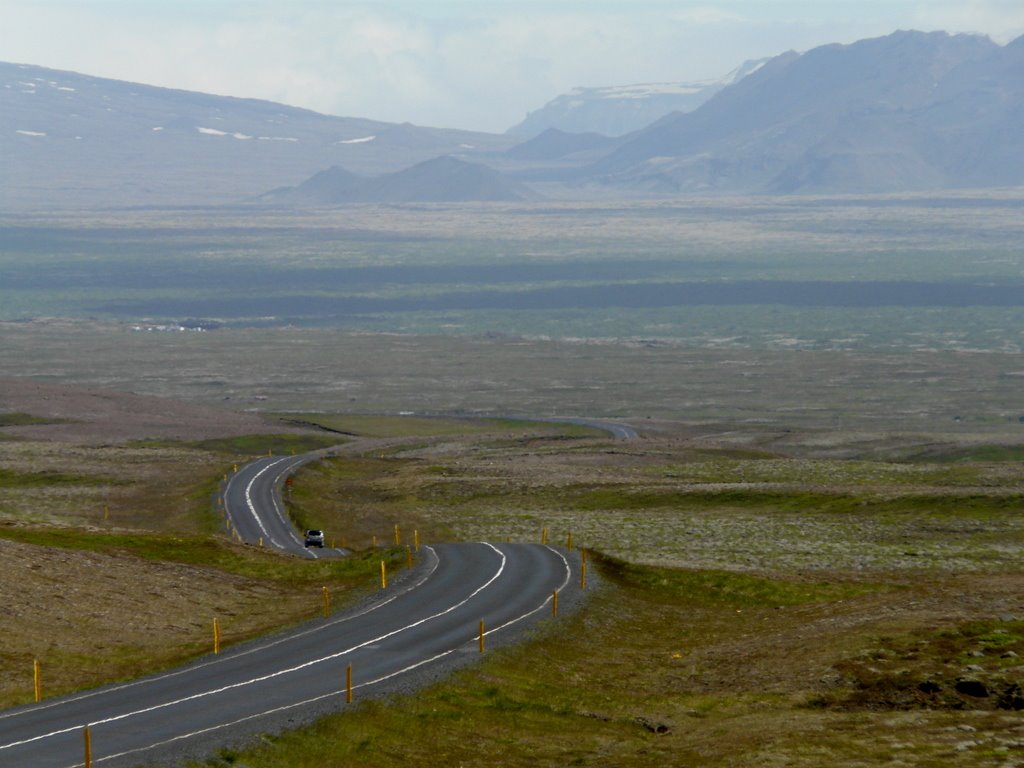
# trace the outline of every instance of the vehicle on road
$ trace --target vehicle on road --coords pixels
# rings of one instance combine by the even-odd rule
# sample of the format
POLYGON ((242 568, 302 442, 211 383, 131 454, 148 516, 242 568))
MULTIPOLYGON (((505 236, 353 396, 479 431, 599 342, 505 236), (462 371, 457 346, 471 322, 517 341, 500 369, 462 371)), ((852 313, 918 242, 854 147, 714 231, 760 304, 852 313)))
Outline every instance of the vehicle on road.
POLYGON ((324 533, 320 530, 312 529, 305 532, 305 547, 310 547, 314 546, 323 548, 325 540, 324 533))

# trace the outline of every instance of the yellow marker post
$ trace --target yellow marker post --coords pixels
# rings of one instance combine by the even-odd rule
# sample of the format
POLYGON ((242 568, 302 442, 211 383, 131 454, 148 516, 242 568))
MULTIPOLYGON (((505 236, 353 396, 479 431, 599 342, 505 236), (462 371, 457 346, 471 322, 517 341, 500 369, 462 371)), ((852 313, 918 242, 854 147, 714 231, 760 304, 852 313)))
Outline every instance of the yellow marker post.
POLYGON ((416 552, 419 552, 420 547, 420 543, 418 529, 414 529, 414 547, 416 552))
POLYGON ((264 542, 263 537, 259 537, 258 544, 260 548, 263 548, 264 546, 264 542))
POLYGON ((233 472, 237 473, 238 471, 238 466, 236 462, 234 465, 233 463, 233 472))
POLYGON ((482 618, 479 623, 479 652, 482 654, 485 650, 485 641, 484 637, 485 633, 485 623, 482 618))
POLYGON ((218 618, 213 618, 213 651, 215 655, 220 653, 221 635, 220 625, 218 618))
POLYGON ((348 664, 346 672, 346 702, 350 704, 353 702, 352 664, 348 664))
POLYGON ((558 612, 558 591, 554 589, 552 597, 552 616, 557 618, 558 612))
POLYGON ((86 725, 83 730, 84 744, 84 768, 92 768, 92 748, 90 731, 88 725, 86 725))
POLYGON ((586 560, 583 560, 581 567, 580 585, 581 589, 586 589, 587 583, 587 564, 586 560))
POLYGON ((272 457, 272 451, 269 447, 268 450, 267 457, 272 457))
POLYGON ((41 682, 41 665, 38 659, 36 659, 33 664, 34 672, 34 699, 36 703, 40 702, 42 697, 41 682))
POLYGON ((548 529, 544 526, 541 533, 541 544, 546 546, 548 538, 548 529))
POLYGON ((400 532, 399 525, 395 523, 394 528, 394 537, 395 545, 398 546, 400 545, 400 532))
POLYGON ((324 618, 328 618, 330 611, 330 599, 329 588, 326 586, 322 586, 322 598, 323 614, 324 618))
POLYGON ((411 548, 407 547, 407 555, 406 562, 407 568, 412 568, 413 564, 413 557, 411 548))
POLYGON ((571 530, 567 533, 567 541, 566 548, 571 551, 573 547, 573 538, 571 530))
POLYGON ((387 585, 387 578, 385 561, 381 560, 380 566, 381 574, 381 589, 386 591, 387 585))

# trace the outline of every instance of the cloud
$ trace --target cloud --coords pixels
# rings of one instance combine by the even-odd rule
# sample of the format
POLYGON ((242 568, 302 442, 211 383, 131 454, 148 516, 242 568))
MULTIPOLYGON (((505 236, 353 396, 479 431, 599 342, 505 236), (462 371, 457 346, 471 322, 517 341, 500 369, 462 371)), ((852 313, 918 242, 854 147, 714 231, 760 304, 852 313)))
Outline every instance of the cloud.
POLYGON ((917 6, 914 16, 918 27, 925 29, 987 34, 997 41, 1004 44, 1024 33, 1024 7, 1019 0, 970 0, 966 2, 960 0, 956 2, 932 2, 922 3, 917 6))
POLYGON ((668 15, 675 21, 692 24, 705 25, 715 25, 727 23, 741 23, 749 20, 743 14, 716 6, 698 6, 672 12, 668 15))

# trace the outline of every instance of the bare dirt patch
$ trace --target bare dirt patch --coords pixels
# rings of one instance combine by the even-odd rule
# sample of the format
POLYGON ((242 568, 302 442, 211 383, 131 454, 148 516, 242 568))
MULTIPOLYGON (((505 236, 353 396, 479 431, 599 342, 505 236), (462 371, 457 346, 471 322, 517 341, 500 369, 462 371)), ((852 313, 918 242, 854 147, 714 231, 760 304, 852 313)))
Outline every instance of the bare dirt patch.
POLYGON ((211 647, 213 617, 221 621, 226 642, 306 616, 315 605, 314 599, 300 600, 275 585, 214 570, 173 563, 148 561, 127 555, 113 555, 30 545, 0 539, 0 667, 0 704, 7 706, 32 700, 32 659, 41 660, 46 696, 105 681, 129 678, 178 661, 211 647))
MULTIPOLYGON (((267 432, 271 423, 261 415, 190 404, 181 401, 85 387, 56 385, 27 379, 3 378, 0 382, 0 413, 21 413, 52 422, 3 427, 0 433, 39 440, 87 443, 113 443, 149 439, 198 440, 267 432)), ((302 430, 273 423, 274 432, 298 432, 302 430)))

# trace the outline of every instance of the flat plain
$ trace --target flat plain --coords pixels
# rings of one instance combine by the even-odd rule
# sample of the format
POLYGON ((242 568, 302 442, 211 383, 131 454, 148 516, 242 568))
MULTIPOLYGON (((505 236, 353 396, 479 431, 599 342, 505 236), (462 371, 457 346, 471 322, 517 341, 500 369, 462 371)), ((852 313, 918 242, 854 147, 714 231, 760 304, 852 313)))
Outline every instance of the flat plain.
POLYGON ((1019 196, 1008 193, 927 198, 775 199, 660 204, 372 208, 312 212, 128 211, 3 220, 0 391, 0 516, 3 703, 29 701, 32 658, 43 659, 48 695, 146 671, 206 652, 212 615, 224 616, 232 643, 313 614, 321 584, 336 586, 340 604, 364 594, 382 541, 396 524, 429 540, 538 539, 545 528, 556 543, 589 549, 597 575, 585 610, 550 622, 524 643, 417 694, 360 704, 352 713, 211 756, 209 766, 400 765, 430 754, 453 765, 510 765, 827 765, 1016 766, 1024 759, 1024 596, 1022 308, 977 287, 1018 286, 1024 277, 1019 196), (287 499, 293 518, 344 540, 360 554, 344 566, 309 566, 232 543, 221 526, 214 494, 225 473, 249 456, 319 447, 343 442, 343 456, 302 469, 287 499), (800 288, 787 303, 695 303, 660 306, 467 306, 467 295, 555 297, 659 282, 726 285, 777 297, 781 285, 800 288), (536 419, 580 416, 620 420, 639 429, 634 441, 536 419), (912 296, 919 285, 954 287, 933 304, 878 304, 871 296, 912 296), (317 296, 339 311, 292 315, 257 307, 318 307, 317 296), (806 302, 815 282, 833 303, 806 302), (148 588, 118 600, 132 578, 148 588), (58 604, 56 622, 31 610, 58 604))

